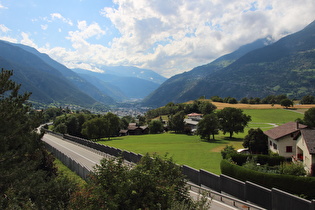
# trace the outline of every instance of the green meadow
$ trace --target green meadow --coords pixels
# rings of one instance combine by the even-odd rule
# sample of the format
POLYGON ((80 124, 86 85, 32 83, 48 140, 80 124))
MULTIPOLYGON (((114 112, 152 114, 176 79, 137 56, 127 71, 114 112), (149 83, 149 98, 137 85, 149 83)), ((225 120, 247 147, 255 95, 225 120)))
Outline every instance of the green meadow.
POLYGON ((263 130, 267 130, 272 128, 276 125, 280 125, 290 121, 293 121, 298 118, 303 118, 303 114, 293 110, 277 109, 252 109, 250 110, 244 110, 244 113, 251 116, 252 120, 249 124, 244 133, 234 134, 233 139, 228 139, 228 134, 224 135, 221 133, 215 136, 215 139, 208 142, 200 139, 199 136, 188 135, 168 133, 151 135, 127 136, 114 138, 108 141, 107 140, 99 141, 100 143, 120 149, 142 154, 149 153, 151 154, 156 153, 162 155, 168 154, 177 163, 181 165, 187 165, 196 169, 203 169, 216 174, 220 174, 220 167, 221 155, 220 151, 227 145, 232 145, 237 149, 242 148, 242 142, 244 137, 250 128, 257 128, 259 127, 263 130))

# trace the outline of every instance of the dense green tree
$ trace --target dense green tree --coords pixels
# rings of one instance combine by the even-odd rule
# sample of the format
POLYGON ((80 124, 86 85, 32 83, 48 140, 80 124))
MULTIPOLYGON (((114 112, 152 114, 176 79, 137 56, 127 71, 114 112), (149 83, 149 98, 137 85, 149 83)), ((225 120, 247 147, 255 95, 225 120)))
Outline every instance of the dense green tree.
POLYGON ((237 99, 231 97, 228 101, 229 104, 237 104, 238 103, 237 99))
POLYGON ((107 119, 99 117, 95 117, 95 118, 89 120, 85 122, 82 126, 82 134, 86 136, 87 138, 92 139, 100 139, 106 136, 106 127, 109 126, 109 122, 107 119))
POLYGON ((251 121, 251 117, 243 113, 244 112, 240 109, 229 107, 227 107, 222 110, 218 112, 219 121, 220 123, 220 127, 224 134, 227 133, 231 134, 230 135, 230 138, 232 138, 234 132, 235 133, 244 132, 245 125, 246 127, 249 121, 251 121))
POLYGON ((260 128, 254 129, 253 128, 249 130, 247 135, 245 137, 243 142, 243 146, 244 148, 248 148, 251 153, 254 154, 268 154, 268 138, 263 132, 260 128))
POLYGON ((264 104, 276 104, 277 102, 277 96, 273 95, 268 95, 270 96, 265 96, 267 97, 263 98, 261 102, 264 104))
POLYGON ((199 108, 199 112, 205 115, 205 114, 209 114, 213 112, 217 107, 213 104, 207 101, 203 101, 205 102, 200 103, 199 108))
POLYGON ((175 131, 175 133, 182 133, 184 131, 185 123, 184 121, 185 115, 184 111, 183 111, 176 113, 176 114, 169 117, 169 119, 168 123, 169 129, 175 131))
POLYGON ((155 134, 162 133, 163 131, 163 125, 161 121, 159 120, 152 120, 149 124, 149 129, 151 134, 155 134))
POLYGON ((76 189, 72 181, 61 177, 57 177, 57 171, 53 163, 53 157, 47 153, 43 146, 41 139, 43 134, 38 134, 36 129, 43 118, 36 112, 32 112, 31 104, 27 103, 30 93, 19 94, 20 85, 9 79, 13 75, 13 71, 2 70, 0 74, 0 168, 0 209, 63 209, 67 207, 71 194, 76 189))
POLYGON ((58 125, 54 127, 54 131, 62 134, 67 134, 67 127, 65 123, 59 123, 58 125))
POLYGON ((309 109, 304 113, 303 123, 310 127, 313 127, 314 129, 315 125, 315 109, 314 107, 309 109))
POLYGON ((146 117, 142 115, 138 115, 137 117, 138 121, 138 123, 141 127, 142 126, 146 124, 146 117))
POLYGON ((285 99, 281 100, 280 105, 285 107, 286 108, 293 107, 293 101, 287 98, 288 99, 285 99))
POLYGON ((130 123, 131 123, 133 118, 131 117, 133 116, 125 116, 121 118, 120 121, 120 129, 127 129, 129 124, 130 123))
POLYGON ((205 115, 204 115, 202 120, 198 123, 197 134, 198 136, 199 134, 202 139, 210 140, 210 137, 212 134, 213 138, 214 139, 215 139, 214 135, 217 134, 218 134, 219 128, 219 122, 217 114, 213 113, 205 115))
POLYGON ((261 99, 257 97, 253 98, 251 97, 249 100, 249 104, 260 104, 261 103, 261 99))
POLYGON ((303 97, 300 102, 302 104, 315 104, 315 97, 312 95, 307 95, 303 97))
POLYGON ((63 114, 63 111, 61 107, 57 108, 58 107, 51 107, 53 108, 49 108, 43 111, 44 118, 45 122, 50 122, 48 121, 53 120, 58 116, 59 116, 63 114))
POLYGON ((240 102, 240 103, 244 104, 248 104, 249 102, 248 98, 246 97, 245 97, 241 99, 240 102))
POLYGON ((171 158, 155 156, 152 159, 149 155, 145 155, 137 165, 130 169, 124 165, 122 159, 102 160, 100 165, 96 167, 95 171, 92 175, 87 188, 74 196, 72 202, 72 209, 128 209, 132 210, 137 209, 168 209, 174 201, 189 203, 193 203, 189 196, 185 178, 181 171, 180 167, 173 162, 171 158))
POLYGON ((67 128, 67 133, 74 136, 79 136, 81 134, 81 130, 79 130, 80 126, 79 128, 79 123, 77 117, 74 115, 70 115, 72 116, 69 116, 65 124, 66 124, 67 128))
POLYGON ((211 99, 213 102, 223 102, 223 99, 221 97, 217 96, 212 96, 211 99))
POLYGON ((105 128, 106 129, 106 133, 105 136, 109 139, 113 136, 117 136, 119 132, 120 128, 120 120, 118 116, 110 112, 107 113, 107 114, 102 117, 108 121, 107 125, 108 124, 105 128))

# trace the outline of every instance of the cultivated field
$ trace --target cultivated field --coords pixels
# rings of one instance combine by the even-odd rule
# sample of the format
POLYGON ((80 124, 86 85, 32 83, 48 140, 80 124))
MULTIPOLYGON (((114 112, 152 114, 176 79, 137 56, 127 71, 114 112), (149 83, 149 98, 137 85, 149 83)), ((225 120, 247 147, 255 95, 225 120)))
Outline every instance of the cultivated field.
POLYGON ((244 137, 250 128, 257 128, 259 127, 263 130, 267 130, 272 128, 277 125, 283 124, 290 121, 293 121, 298 118, 303 118, 303 112, 307 109, 298 110, 282 109, 256 109, 243 109, 244 113, 250 115, 252 119, 248 128, 246 128, 244 133, 235 134, 232 140, 228 139, 228 134, 224 135, 221 133, 215 136, 216 140, 212 140, 208 142, 202 140, 197 136, 182 135, 169 133, 162 134, 135 136, 128 136, 116 138, 109 141, 100 141, 100 143, 125 150, 143 154, 148 153, 157 153, 163 155, 167 153, 172 157, 176 163, 190 166, 197 169, 203 169, 220 175, 220 166, 221 156, 220 151, 227 145, 232 145, 237 149, 242 148, 242 142, 244 137))
MULTIPOLYGON (((283 106, 282 106, 278 104, 270 105, 272 104, 232 104, 216 102, 212 102, 212 101, 208 99, 204 99, 201 101, 208 101, 217 106, 217 109, 220 110, 226 107, 233 107, 241 109, 283 109, 283 106)), ((315 107, 315 104, 307 105, 303 105, 295 103, 292 109, 297 109, 297 110, 301 109, 303 110, 315 107)), ((189 101, 188 104, 191 103, 193 103, 193 101, 189 101)))

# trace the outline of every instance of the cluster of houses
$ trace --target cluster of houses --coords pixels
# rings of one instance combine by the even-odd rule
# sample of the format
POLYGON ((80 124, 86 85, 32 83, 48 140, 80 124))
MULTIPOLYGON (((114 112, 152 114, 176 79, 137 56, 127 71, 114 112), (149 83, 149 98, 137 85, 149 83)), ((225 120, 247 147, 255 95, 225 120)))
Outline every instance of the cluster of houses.
POLYGON ((315 167, 315 129, 308 128, 306 125, 300 124, 297 122, 288 122, 288 123, 281 125, 271 129, 264 132, 268 137, 268 147, 271 152, 277 153, 281 156, 285 157, 294 161, 301 161, 304 166, 306 171, 312 175, 315 171, 314 165, 315 167))
MULTIPOLYGON (((132 135, 140 135, 147 134, 149 133, 149 129, 148 126, 140 126, 136 123, 129 123, 128 128, 124 130, 120 130, 120 134, 121 136, 132 135)), ((186 119, 184 119, 185 124, 190 127, 192 132, 196 131, 198 123, 202 118, 203 115, 202 114, 194 113, 190 113, 192 114, 188 114, 186 119)))

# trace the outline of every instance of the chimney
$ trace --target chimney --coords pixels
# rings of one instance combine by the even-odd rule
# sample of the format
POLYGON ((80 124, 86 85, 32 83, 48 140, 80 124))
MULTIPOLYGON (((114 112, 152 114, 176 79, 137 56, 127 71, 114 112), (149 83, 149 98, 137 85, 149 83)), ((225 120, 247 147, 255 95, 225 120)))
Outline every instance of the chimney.
POLYGON ((299 122, 297 120, 296 125, 296 129, 299 130, 299 122))

